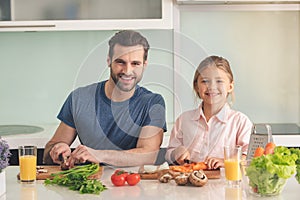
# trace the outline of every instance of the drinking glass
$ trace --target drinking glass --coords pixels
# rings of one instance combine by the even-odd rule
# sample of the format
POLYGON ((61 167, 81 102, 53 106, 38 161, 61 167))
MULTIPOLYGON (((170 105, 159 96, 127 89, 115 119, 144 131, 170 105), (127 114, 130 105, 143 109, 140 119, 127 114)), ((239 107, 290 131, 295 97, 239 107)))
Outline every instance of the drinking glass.
POLYGON ((36 178, 36 174, 37 156, 37 147, 35 146, 19 146, 18 149, 19 160, 20 172, 20 181, 24 183, 31 183, 35 182, 36 178))
POLYGON ((241 150, 241 146, 229 147, 231 146, 225 146, 224 149, 224 159, 225 173, 225 177, 228 184, 228 185, 236 187, 240 186, 241 179, 242 175, 240 170, 241 150))
POLYGON ((21 193, 20 198, 21 196, 20 200, 35 200, 39 199, 37 197, 37 189, 35 184, 22 184, 21 187, 21 193))
POLYGON ((238 187, 237 188, 229 187, 226 186, 225 189, 225 200, 242 200, 242 188, 238 187))

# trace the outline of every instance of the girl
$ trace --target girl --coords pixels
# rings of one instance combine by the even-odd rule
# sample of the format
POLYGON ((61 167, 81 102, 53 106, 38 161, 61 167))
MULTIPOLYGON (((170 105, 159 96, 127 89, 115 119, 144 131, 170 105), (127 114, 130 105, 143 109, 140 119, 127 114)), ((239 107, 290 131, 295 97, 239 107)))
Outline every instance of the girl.
POLYGON ((228 145, 233 147, 237 145, 242 146, 242 152, 244 157, 246 155, 252 127, 252 123, 247 116, 240 112, 231 109, 227 102, 228 96, 233 95, 234 84, 233 75, 228 61, 222 57, 214 56, 210 56, 203 60, 198 67, 194 75, 193 88, 196 94, 202 101, 198 108, 194 110, 190 110, 183 113, 178 117, 172 130, 166 154, 166 159, 172 163, 182 164, 187 160, 195 162, 205 161, 209 169, 214 169, 224 167, 224 152, 223 147, 228 145))

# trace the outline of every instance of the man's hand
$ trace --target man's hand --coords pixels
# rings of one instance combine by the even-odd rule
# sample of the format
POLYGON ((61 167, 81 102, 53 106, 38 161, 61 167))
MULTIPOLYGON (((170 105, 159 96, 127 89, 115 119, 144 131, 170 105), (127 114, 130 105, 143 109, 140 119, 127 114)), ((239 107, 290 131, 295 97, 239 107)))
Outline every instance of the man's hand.
POLYGON ((94 157, 92 152, 96 150, 94 150, 88 147, 83 145, 79 145, 71 154, 66 163, 70 168, 74 167, 75 164, 84 163, 87 161, 94 163, 99 163, 99 161, 94 157))
POLYGON ((69 145, 65 144, 67 143, 60 142, 56 144, 55 144, 50 151, 49 154, 51 157, 54 163, 61 164, 62 160, 59 159, 59 157, 61 154, 63 159, 64 159, 71 155, 71 150, 69 146, 69 145))

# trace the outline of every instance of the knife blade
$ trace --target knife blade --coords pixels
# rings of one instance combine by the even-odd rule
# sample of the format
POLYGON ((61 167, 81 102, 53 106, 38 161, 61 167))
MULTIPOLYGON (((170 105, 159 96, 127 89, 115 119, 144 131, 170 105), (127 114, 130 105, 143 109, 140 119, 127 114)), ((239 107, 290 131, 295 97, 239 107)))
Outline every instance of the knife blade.
POLYGON ((193 162, 188 159, 184 159, 184 163, 189 164, 190 164, 192 163, 193 162))
POLYGON ((68 159, 68 157, 63 157, 61 153, 59 156, 59 161, 60 159, 61 163, 60 165, 62 170, 68 170, 69 168, 69 167, 66 163, 68 159))

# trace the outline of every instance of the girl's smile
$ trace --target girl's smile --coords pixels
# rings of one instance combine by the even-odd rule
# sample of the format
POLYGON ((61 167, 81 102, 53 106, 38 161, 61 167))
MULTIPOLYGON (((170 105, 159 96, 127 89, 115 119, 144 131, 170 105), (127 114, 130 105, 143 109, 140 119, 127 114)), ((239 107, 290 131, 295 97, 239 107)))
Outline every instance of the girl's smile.
POLYGON ((230 82, 228 75, 224 70, 220 69, 215 66, 209 66, 207 67, 201 71, 199 78, 198 76, 197 85, 197 91, 200 97, 203 101, 204 105, 209 105, 220 108, 227 102, 227 97, 230 92, 232 92, 233 88, 233 82, 230 82))

